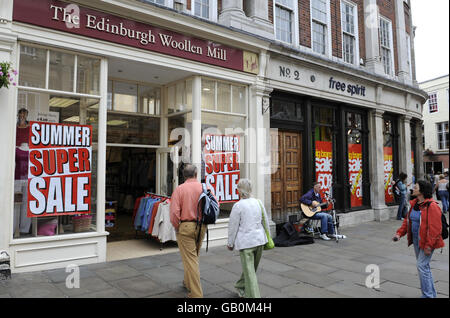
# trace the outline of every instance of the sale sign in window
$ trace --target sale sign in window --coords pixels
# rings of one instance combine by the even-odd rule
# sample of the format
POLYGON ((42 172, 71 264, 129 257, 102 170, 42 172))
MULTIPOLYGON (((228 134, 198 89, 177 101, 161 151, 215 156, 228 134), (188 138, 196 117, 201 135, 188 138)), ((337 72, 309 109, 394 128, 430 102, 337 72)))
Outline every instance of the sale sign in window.
POLYGON ((205 177, 207 187, 211 189, 213 193, 219 202, 235 202, 239 200, 239 195, 237 189, 237 185, 240 179, 240 140, 239 136, 229 135, 217 135, 207 134, 205 137, 204 156, 205 162, 205 177))
POLYGON ((350 193, 351 191, 351 207, 357 207, 362 206, 363 202, 362 191, 362 171, 363 173, 362 164, 362 144, 349 144, 348 147, 349 171, 349 179, 351 186, 350 193))
POLYGON ((92 126, 78 125, 72 125, 38 122, 30 122, 28 181, 28 217, 37 217, 80 214, 85 213, 90 213, 91 209, 92 136, 92 126))
POLYGON ((393 152, 392 147, 384 147, 384 180, 385 198, 385 202, 388 203, 393 203, 394 201, 394 197, 392 189, 393 187, 392 183, 393 179, 393 174, 394 170, 393 165, 393 152))
MULTIPOLYGON (((316 154, 315 158, 316 172, 316 181, 321 184, 321 188, 320 193, 322 198, 325 198, 325 193, 331 193, 332 181, 333 181, 332 174, 333 163, 332 162, 332 142, 320 141, 315 141, 315 148, 316 154)), ((326 209, 331 209, 331 204, 330 206, 326 209)))

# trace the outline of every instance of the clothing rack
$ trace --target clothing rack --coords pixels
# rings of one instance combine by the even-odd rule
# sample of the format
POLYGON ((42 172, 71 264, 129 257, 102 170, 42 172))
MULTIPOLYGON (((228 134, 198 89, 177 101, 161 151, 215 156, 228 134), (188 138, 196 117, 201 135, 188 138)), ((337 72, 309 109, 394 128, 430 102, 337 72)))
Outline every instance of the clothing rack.
MULTIPOLYGON (((153 197, 160 198, 168 199, 172 198, 170 196, 162 195, 150 192, 145 192, 145 195, 149 195, 153 197)), ((148 232, 144 232, 144 235, 147 239, 152 238, 152 235, 147 233, 148 232)), ((162 252, 164 243, 163 244, 160 240, 160 252, 161 250, 162 252)), ((138 234, 139 230, 134 230, 136 231, 135 238, 137 239, 138 234)))

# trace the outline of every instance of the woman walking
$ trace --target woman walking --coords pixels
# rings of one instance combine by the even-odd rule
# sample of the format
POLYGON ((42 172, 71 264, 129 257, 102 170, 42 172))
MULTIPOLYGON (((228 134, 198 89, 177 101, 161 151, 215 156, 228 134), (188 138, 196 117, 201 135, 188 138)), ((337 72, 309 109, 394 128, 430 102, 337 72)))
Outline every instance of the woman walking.
POLYGON ((268 241, 266 236, 264 227, 268 228, 268 218, 264 207, 259 200, 250 197, 252 190, 252 186, 250 180, 246 179, 241 179, 238 184, 237 189, 240 196, 240 200, 233 207, 230 215, 228 233, 228 244, 227 246, 229 250, 239 250, 243 272, 241 277, 235 285, 240 297, 251 298, 260 298, 260 292, 257 280, 256 272, 261 258, 264 246, 268 241))
POLYGON ((406 213, 403 211, 406 209, 407 199, 407 187, 411 184, 406 184, 407 175, 404 172, 400 173, 399 178, 400 179, 397 183, 397 186, 400 191, 400 203, 398 209, 397 216, 397 220, 403 220, 404 217, 406 213))
POLYGON ((417 262, 417 266, 422 293, 422 298, 434 298, 437 296, 435 291, 433 279, 430 266, 430 262, 435 249, 444 247, 444 243, 441 235, 442 227, 441 216, 442 212, 438 204, 432 197, 433 188, 429 182, 421 180, 414 185, 413 194, 416 198, 410 202, 411 207, 401 226, 397 231, 396 235, 393 237, 393 241, 397 241, 407 233, 408 247, 413 243, 417 262))
POLYGON ((449 212, 448 211, 449 205, 449 193, 447 189, 447 184, 449 181, 445 179, 444 173, 439 176, 439 181, 437 184, 435 189, 442 203, 443 209, 441 210, 445 213, 449 212))

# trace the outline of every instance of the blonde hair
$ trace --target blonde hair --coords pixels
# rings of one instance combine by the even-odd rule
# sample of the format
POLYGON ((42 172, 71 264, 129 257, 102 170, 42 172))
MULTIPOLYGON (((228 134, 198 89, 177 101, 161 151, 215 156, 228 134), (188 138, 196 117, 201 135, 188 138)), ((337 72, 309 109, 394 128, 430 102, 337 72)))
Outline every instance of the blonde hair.
POLYGON ((252 184, 250 180, 248 179, 240 179, 239 183, 238 181, 237 189, 242 199, 249 199, 252 191, 252 184))
POLYGON ((445 179, 445 175, 444 174, 440 174, 439 177, 440 180, 445 179))

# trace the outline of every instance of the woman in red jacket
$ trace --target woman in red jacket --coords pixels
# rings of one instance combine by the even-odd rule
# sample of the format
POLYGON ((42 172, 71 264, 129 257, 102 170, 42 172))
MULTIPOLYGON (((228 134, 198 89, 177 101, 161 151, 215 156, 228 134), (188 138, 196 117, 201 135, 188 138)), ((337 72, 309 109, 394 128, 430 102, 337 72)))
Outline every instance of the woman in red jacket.
POLYGON ((408 245, 414 245, 420 282, 422 293, 422 298, 436 298, 436 293, 429 263, 430 263, 434 250, 445 246, 441 235, 442 227, 441 216, 442 212, 437 202, 432 199, 432 186, 429 182, 421 180, 414 187, 412 195, 417 198, 410 202, 410 210, 404 220, 402 226, 398 229, 396 234, 392 240, 397 241, 407 233, 408 245))

